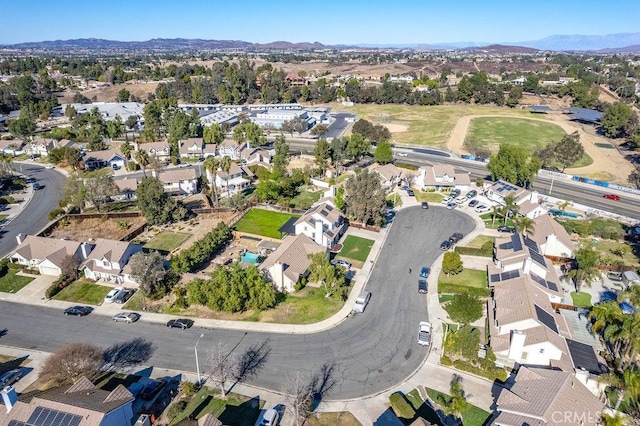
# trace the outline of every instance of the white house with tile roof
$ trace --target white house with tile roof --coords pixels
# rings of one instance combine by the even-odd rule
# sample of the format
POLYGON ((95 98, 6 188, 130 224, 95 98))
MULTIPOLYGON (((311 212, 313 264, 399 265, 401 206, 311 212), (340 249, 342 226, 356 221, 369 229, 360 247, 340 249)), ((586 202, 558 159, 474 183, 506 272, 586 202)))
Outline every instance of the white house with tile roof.
POLYGON ((419 168, 418 173, 413 180, 415 185, 419 188, 425 190, 430 189, 437 190, 458 188, 462 191, 470 189, 471 181, 468 173, 457 173, 452 165, 444 164, 435 164, 431 166, 423 166, 419 168))
POLYGON ((276 288, 280 291, 290 292, 294 290, 296 285, 302 277, 308 275, 308 268, 311 263, 309 255, 328 252, 326 248, 317 244, 304 234, 294 236, 290 235, 285 237, 281 245, 260 264, 259 269, 266 272, 276 288))
POLYGON ((175 195, 192 195, 198 192, 198 178, 197 173, 194 167, 182 167, 180 168, 175 168, 155 173, 156 177, 163 183, 163 187, 165 192, 175 195))
POLYGON ((250 146, 248 143, 239 143, 233 140, 229 139, 225 139, 222 143, 218 145, 218 154, 217 156, 221 158, 225 156, 229 157, 233 160, 237 160, 241 159, 241 154, 243 150, 250 146))
POLYGON ((89 244, 66 240, 19 234, 16 238, 18 245, 9 257, 10 261, 33 269, 37 269, 43 275, 59 276, 62 272, 62 268, 67 259, 72 255, 79 263, 87 258, 93 247, 89 244))
POLYGON ((546 256, 551 256, 563 258, 572 258, 576 247, 577 246, 563 226, 559 223, 549 214, 543 214, 534 219, 534 228, 532 232, 529 232, 529 237, 535 241, 540 249, 540 253, 546 256))
POLYGON ((326 200, 313 206, 297 219, 294 225, 296 235, 304 234, 311 239, 317 244, 330 249, 336 244, 347 229, 346 224, 340 210, 336 208, 330 200, 326 200))
POLYGON ((548 209, 541 204, 541 196, 535 191, 530 191, 505 181, 498 180, 485 190, 485 194, 488 199, 500 205, 505 205, 505 200, 508 196, 512 196, 516 205, 518 206, 518 213, 532 219, 547 213, 548 209))
POLYGON ((95 245, 88 257, 80 266, 86 277, 93 280, 100 280, 118 283, 127 282, 137 282, 130 275, 127 266, 129 260, 132 255, 142 250, 142 246, 138 244, 122 241, 98 238, 95 242, 95 245))
POLYGON ((402 178, 403 174, 403 170, 390 163, 374 168, 373 172, 377 174, 380 180, 382 186, 388 188, 393 186, 400 182, 402 178))
POLYGON ((209 182, 215 182, 216 187, 221 188, 222 192, 218 195, 226 196, 228 192, 232 193, 245 189, 251 184, 251 180, 245 177, 254 177, 253 173, 247 168, 240 166, 235 162, 231 162, 228 173, 219 168, 215 175, 212 175, 210 171, 206 169, 206 175, 209 182))
POLYGON ((142 150, 146 151, 150 158, 155 158, 159 162, 169 162, 171 158, 171 151, 170 146, 168 141, 157 141, 159 142, 137 143, 134 144, 134 148, 136 152, 142 150))

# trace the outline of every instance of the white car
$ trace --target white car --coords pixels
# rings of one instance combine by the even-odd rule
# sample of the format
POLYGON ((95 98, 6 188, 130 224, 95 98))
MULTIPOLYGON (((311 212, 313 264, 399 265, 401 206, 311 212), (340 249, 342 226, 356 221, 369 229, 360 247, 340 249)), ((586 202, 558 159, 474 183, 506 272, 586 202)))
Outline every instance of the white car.
POLYGON ((445 205, 446 205, 454 198, 449 196, 447 197, 446 197, 440 202, 445 205))
POLYGON ((124 288, 122 287, 116 287, 109 291, 109 292, 105 297, 104 299, 104 303, 112 303, 114 302, 116 297, 120 292, 124 290, 124 288))
POLYGON ((45 169, 53 169, 54 167, 53 165, 47 164, 49 165, 45 165, 45 169))
POLYGON ((417 343, 424 346, 429 346, 431 341, 431 334, 432 326, 429 322, 421 321, 419 327, 417 338, 417 343))
POLYGON ((330 263, 335 266, 341 266, 345 268, 345 269, 349 269, 351 268, 351 264, 347 261, 343 260, 332 260, 330 263))
POLYGON ((456 199, 455 198, 455 203, 459 205, 461 205, 465 202, 466 202, 468 198, 465 196, 461 197, 460 197, 456 199))
POLYGON ((481 213, 486 212, 490 210, 486 205, 480 205, 475 208, 475 210, 476 212, 481 213))
POLYGON ((140 315, 136 313, 132 312, 122 312, 113 316, 112 319, 115 322, 121 322, 132 323, 137 321, 140 317, 140 315))
POLYGON ((257 421, 256 420, 255 426, 274 426, 278 424, 279 416, 278 411, 272 408, 268 409, 262 411, 257 421))
POLYGON ((398 156, 401 157, 408 157, 408 154, 403 152, 399 152, 395 154, 398 156))

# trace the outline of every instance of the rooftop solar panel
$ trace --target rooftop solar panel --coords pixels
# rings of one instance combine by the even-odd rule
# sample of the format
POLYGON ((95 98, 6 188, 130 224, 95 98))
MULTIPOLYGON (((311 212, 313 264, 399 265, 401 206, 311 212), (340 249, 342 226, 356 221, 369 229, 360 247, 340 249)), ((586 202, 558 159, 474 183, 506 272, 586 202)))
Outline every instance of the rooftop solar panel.
POLYGON ((541 254, 536 251, 532 250, 530 250, 530 256, 535 262, 544 267, 546 267, 546 262, 544 258, 541 254))
POLYGON ((558 285, 552 282, 548 281, 547 282, 547 286, 550 290, 555 291, 559 291, 558 285))
POLYGON ((515 233, 511 235, 511 240, 514 251, 520 251, 523 249, 520 234, 515 233))
POLYGON ((536 315, 539 321, 550 329, 556 333, 558 333, 557 325, 553 316, 541 308, 537 305, 535 305, 536 315))
POLYGON ((530 273, 531 278, 536 282, 542 286, 545 287, 547 287, 545 279, 533 273, 530 273))
POLYGON ((511 270, 513 271, 509 271, 501 273, 501 280, 504 281, 514 278, 520 277, 519 276, 519 271, 517 270, 511 270))
POLYGON ((524 242, 527 247, 538 252, 539 252, 539 249, 537 244, 533 239, 529 238, 524 238, 524 242))
POLYGON ((593 374, 602 374, 603 372, 600 363, 599 363, 593 347, 589 345, 573 340, 567 339, 567 344, 570 355, 576 368, 582 368, 593 374))
POLYGON ((34 410, 27 422, 28 425, 33 426, 79 426, 82 420, 82 416, 69 413, 48 408, 37 406, 34 410))
POLYGON ((501 279, 500 274, 491 274, 490 278, 490 282, 500 282, 501 279))

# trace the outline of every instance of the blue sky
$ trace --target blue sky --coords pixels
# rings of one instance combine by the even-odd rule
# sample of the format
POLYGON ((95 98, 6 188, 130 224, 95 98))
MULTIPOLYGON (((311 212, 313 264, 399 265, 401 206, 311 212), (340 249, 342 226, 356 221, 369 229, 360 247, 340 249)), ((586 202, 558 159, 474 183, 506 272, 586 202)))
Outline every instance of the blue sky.
POLYGON ((72 0, 16 0, 4 2, 2 9, 3 20, 0 24, 0 43, 7 44, 23 42, 94 37, 113 40, 140 41, 155 38, 191 38, 237 40, 261 43, 282 40, 295 42, 316 41, 326 44, 372 43, 385 44, 418 43, 437 43, 463 41, 496 43, 534 40, 557 34, 605 35, 613 33, 640 32, 640 2, 636 0, 615 0, 607 2, 591 0, 484 1, 480 0, 439 1, 427 0, 343 0, 302 1, 278 0, 217 0, 157 1, 141 0, 80 1, 72 0))

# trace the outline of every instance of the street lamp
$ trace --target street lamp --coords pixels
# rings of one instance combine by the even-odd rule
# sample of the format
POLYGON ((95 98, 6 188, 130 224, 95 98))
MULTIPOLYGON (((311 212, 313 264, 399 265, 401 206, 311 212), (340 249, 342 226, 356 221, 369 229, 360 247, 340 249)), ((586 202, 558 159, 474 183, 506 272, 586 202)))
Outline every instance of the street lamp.
POLYGON ((201 383, 201 377, 198 358, 197 346, 201 338, 204 337, 204 334, 201 334, 196 342, 195 346, 194 347, 195 357, 197 371, 198 385, 198 387, 201 383))

